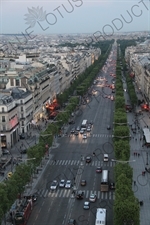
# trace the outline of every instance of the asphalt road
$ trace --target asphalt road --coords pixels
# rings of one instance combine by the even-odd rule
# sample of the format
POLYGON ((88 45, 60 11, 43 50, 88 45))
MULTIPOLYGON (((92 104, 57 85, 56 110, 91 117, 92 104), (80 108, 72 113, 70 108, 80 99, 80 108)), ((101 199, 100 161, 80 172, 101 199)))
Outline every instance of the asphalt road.
MULTIPOLYGON (((114 191, 110 191, 105 193, 100 192, 100 186, 101 174, 96 173, 97 166, 102 166, 102 169, 106 169, 109 170, 109 181, 113 183, 114 179, 113 168, 116 163, 111 161, 114 157, 114 153, 112 145, 112 129, 107 131, 107 125, 113 126, 113 122, 114 102, 104 96, 111 93, 110 88, 104 88, 102 92, 102 84, 106 82, 102 79, 96 84, 92 88, 96 90, 95 95, 89 98, 89 104, 81 106, 82 113, 76 117, 75 124, 70 125, 70 130, 74 127, 80 126, 83 120, 86 119, 94 122, 91 133, 87 133, 87 140, 83 139, 81 133, 77 136, 73 135, 59 138, 58 142, 60 143, 59 147, 52 150, 53 159, 51 160, 47 169, 42 177, 40 184, 37 188, 40 194, 29 219, 28 225, 58 225, 56 224, 66 225, 70 217, 76 220, 78 225, 95 224, 96 208, 107 208, 107 224, 113 225, 113 211, 114 191), (77 200, 72 193, 72 189, 57 188, 58 191, 50 192, 50 183, 55 179, 59 181, 62 179, 71 180, 74 187, 78 190, 84 190, 84 200, 77 200), (90 210, 84 210, 83 207, 84 201, 88 200, 91 193, 95 193, 97 196, 97 201, 90 204, 90 210), (88 164, 85 163, 85 160, 81 160, 81 157, 92 156, 92 162, 88 164), (103 154, 105 153, 109 154, 109 162, 103 162, 103 154), (87 185, 83 187, 79 184, 82 179, 86 179, 87 185), (93 156, 93 152, 95 152, 96 156, 93 156)), ((99 76, 107 79, 110 85, 112 78, 108 74, 112 68, 106 69, 106 71, 100 71, 99 76)))

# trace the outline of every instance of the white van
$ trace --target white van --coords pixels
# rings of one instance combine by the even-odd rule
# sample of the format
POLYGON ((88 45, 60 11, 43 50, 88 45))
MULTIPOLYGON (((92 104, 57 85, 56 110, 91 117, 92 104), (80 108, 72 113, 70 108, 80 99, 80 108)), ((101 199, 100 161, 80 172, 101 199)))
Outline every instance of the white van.
POLYGON ((108 162, 108 154, 104 154, 104 160, 103 158, 104 162, 108 162))

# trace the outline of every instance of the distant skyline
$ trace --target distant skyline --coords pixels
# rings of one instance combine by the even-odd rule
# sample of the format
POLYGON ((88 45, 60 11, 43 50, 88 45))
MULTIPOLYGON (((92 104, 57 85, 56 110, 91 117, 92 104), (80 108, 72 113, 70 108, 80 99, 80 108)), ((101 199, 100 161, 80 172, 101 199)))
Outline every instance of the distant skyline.
POLYGON ((108 32, 112 34, 118 32, 149 31, 150 31, 150 1, 137 1, 133 0, 115 1, 111 0, 107 1, 98 0, 96 1, 80 0, 42 1, 38 1, 34 0, 30 1, 17 0, 19 1, 11 0, 1 0, 0 5, 0 33, 22 33, 43 34, 50 34, 73 33, 100 33, 104 35, 108 32))

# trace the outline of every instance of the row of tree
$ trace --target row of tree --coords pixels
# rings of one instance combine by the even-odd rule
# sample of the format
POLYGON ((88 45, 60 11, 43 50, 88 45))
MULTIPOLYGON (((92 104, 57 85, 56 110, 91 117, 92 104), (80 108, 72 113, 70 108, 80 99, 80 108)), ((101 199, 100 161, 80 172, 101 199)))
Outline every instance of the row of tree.
POLYGON ((114 145, 115 157, 118 162, 115 167, 115 172, 116 188, 115 192, 114 213, 114 225, 129 224, 133 224, 140 225, 139 212, 139 203, 132 190, 132 185, 133 171, 129 164, 124 162, 129 160, 130 156, 130 150, 129 139, 130 135, 128 126, 127 125, 127 118, 125 108, 125 103, 123 85, 121 79, 122 77, 121 72, 120 61, 121 63, 121 58, 119 54, 119 46, 118 49, 117 54, 116 77, 116 100, 115 104, 114 127, 114 145))
POLYGON ((54 123, 49 124, 45 131, 40 133, 39 143, 34 146, 29 148, 27 152, 27 157, 28 159, 25 164, 24 162, 17 166, 15 171, 11 177, 0 184, 0 223, 14 202, 21 193, 25 190, 25 185, 31 181, 33 173, 36 173, 38 168, 41 163, 42 159, 48 154, 48 150, 50 146, 52 146, 55 136, 59 134, 59 133, 62 128, 63 124, 67 123, 72 113, 73 112, 78 110, 79 105, 79 101, 81 97, 88 89, 90 87, 91 83, 95 78, 97 74, 102 67, 111 49, 112 41, 105 41, 105 45, 103 46, 101 41, 99 45, 101 49, 101 55, 98 60, 95 61, 93 65, 86 69, 86 71, 77 78, 68 89, 65 90, 63 94, 58 95, 58 102, 63 105, 63 103, 68 103, 64 110, 58 114, 54 123), (81 96, 74 96, 70 97, 81 83, 85 88, 83 92, 81 90, 80 94, 81 96), (106 50, 107 47, 107 52, 106 50))

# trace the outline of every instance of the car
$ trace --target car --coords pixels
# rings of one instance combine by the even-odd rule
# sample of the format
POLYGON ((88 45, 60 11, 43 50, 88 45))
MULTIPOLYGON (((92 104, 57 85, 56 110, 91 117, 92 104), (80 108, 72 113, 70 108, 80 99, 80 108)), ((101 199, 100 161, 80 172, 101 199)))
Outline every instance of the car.
POLYGON ((6 149, 2 149, 2 154, 5 155, 10 154, 10 151, 6 149))
POLYGON ((110 130, 111 129, 110 125, 107 125, 107 130, 110 130))
POLYGON ((104 160, 104 162, 108 162, 108 154, 104 154, 103 162, 104 160))
POLYGON ((20 151, 21 154, 26 154, 27 153, 27 149, 23 149, 21 150, 20 151))
POLYGON ((91 202, 95 202, 97 200, 97 196, 95 194, 91 194, 89 198, 90 203, 91 202))
POLYGON ((83 209, 90 209, 90 202, 89 201, 85 201, 83 207, 83 209))
POLYGON ((74 219, 69 219, 68 221, 68 225, 76 225, 76 220, 74 219))
POLYGON ((51 190, 56 190, 58 186, 58 182, 55 180, 53 180, 50 187, 51 190))
POLYGON ((70 119, 69 124, 75 124, 75 121, 73 120, 71 120, 70 119))
POLYGON ((72 128, 71 130, 71 134, 74 134, 75 132, 75 128, 72 128))
POLYGON ((67 180, 65 186, 66 189, 70 189, 72 185, 71 180, 67 180))
POLYGON ((82 128, 81 127, 80 134, 83 134, 85 130, 82 128))
POLYGON ((115 190, 115 183, 111 182, 109 186, 110 190, 115 190))
POLYGON ((87 128, 87 132, 90 132, 91 131, 91 127, 89 125, 87 128))
POLYGON ((81 180, 80 184, 82 185, 80 186, 85 186, 86 184, 86 180, 81 180))
POLYGON ((88 123, 91 125, 93 125, 93 121, 92 120, 88 123))
POLYGON ((76 196, 77 199, 83 199, 84 195, 84 192, 82 191, 77 191, 76 196))
POLYGON ((23 134, 18 135, 20 136, 20 139, 25 139, 25 135, 23 134))
POLYGON ((80 127, 78 126, 76 129, 76 131, 80 131, 80 127))
POLYGON ((87 134, 83 134, 83 139, 87 139, 87 134))
POLYGON ((74 135, 78 136, 80 134, 78 133, 80 132, 76 131, 75 130, 74 135))
POLYGON ((87 156, 86 159, 86 163, 90 163, 92 160, 93 159, 89 156, 87 156))
POLYGON ((97 173, 101 173, 102 171, 102 167, 97 167, 96 170, 97 173))
POLYGON ((59 184, 60 189, 61 187, 65 187, 65 181, 66 180, 62 179, 59 184))

